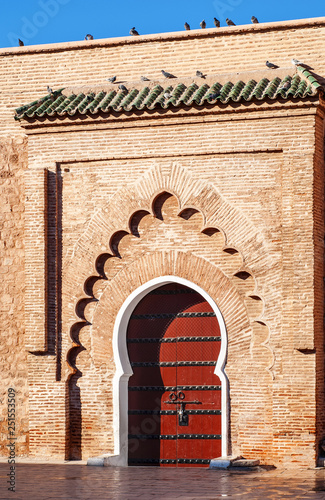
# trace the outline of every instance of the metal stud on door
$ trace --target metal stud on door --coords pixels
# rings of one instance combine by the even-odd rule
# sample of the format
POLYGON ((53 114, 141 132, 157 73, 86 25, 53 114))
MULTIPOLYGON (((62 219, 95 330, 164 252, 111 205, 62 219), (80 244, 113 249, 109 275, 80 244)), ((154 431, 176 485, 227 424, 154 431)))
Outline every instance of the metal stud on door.
POLYGON ((130 319, 127 336, 129 356, 134 373, 129 382, 129 465, 197 466, 206 466, 212 457, 221 456, 221 393, 220 380, 213 374, 220 347, 220 335, 218 322, 211 307, 199 294, 188 288, 177 284, 172 284, 161 287, 150 293, 138 304, 130 319))

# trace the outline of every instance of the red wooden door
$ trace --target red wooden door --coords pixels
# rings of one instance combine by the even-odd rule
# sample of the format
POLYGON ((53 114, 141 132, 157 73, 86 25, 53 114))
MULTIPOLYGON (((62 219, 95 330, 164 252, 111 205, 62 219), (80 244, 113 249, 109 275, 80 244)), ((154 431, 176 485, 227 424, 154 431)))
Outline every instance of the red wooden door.
POLYGON ((189 288, 176 284, 167 284, 149 293, 138 305, 133 312, 128 325, 127 338, 129 357, 134 374, 129 378, 129 465, 192 466, 207 466, 211 458, 221 456, 221 384, 214 372, 220 348, 220 328, 215 314, 210 306, 201 295, 189 288))

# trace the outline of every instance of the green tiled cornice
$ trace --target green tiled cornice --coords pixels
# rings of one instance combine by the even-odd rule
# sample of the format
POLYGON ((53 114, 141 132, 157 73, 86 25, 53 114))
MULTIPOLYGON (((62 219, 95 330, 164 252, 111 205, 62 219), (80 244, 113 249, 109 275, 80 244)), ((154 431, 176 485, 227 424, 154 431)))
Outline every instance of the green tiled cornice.
POLYGON ((144 110, 151 110, 159 107, 164 109, 183 106, 196 106, 226 104, 243 101, 305 98, 311 96, 315 96, 322 87, 315 77, 305 68, 298 66, 295 76, 286 75, 283 79, 275 75, 273 79, 264 77, 258 81, 251 79, 247 81, 228 81, 222 84, 217 81, 209 85, 205 82, 201 85, 193 83, 187 86, 183 83, 173 84, 172 80, 168 81, 168 85, 158 84, 151 88, 147 86, 140 89, 130 87, 127 92, 117 88, 113 90, 73 94, 67 95, 63 94, 64 89, 57 90, 41 99, 16 109, 15 119, 21 119, 62 116, 87 115, 94 115, 103 113, 144 110), (282 87, 289 82, 290 86, 282 87))

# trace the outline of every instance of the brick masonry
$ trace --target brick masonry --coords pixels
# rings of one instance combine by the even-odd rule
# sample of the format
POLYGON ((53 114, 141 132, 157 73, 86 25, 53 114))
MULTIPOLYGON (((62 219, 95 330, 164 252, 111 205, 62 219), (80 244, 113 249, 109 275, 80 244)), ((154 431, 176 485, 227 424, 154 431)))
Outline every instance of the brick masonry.
MULTIPOLYGON (((286 69, 294 56, 305 61, 322 80, 325 73, 322 46, 325 42, 325 18, 309 20, 160 35, 0 50, 3 77, 0 83, 0 145, 2 200, 1 240, 3 286, 1 292, 1 397, 5 401, 8 385, 18 389, 17 418, 19 455, 81 458, 113 452, 112 380, 115 370, 111 340, 116 314, 130 293, 153 277, 174 274, 201 286, 217 303, 225 320, 229 342, 226 372, 229 380, 231 403, 231 453, 282 466, 315 466, 319 440, 324 437, 323 275, 324 207, 323 101, 315 98, 298 102, 264 103, 177 112, 150 113, 92 118, 18 123, 13 120, 14 109, 44 95, 48 84, 53 88, 100 85, 113 73, 128 82, 139 80, 141 73, 159 80, 161 68, 185 78, 194 76, 196 69, 214 74, 264 71, 266 58, 286 69)), ((1 406, 1 455, 6 456, 6 406, 1 406)))

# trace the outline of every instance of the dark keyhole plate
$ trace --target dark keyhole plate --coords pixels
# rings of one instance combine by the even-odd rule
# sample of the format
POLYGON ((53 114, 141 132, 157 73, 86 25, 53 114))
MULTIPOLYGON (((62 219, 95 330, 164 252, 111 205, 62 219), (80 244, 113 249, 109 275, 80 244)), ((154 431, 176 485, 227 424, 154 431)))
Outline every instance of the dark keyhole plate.
POLYGON ((179 426, 188 426, 188 415, 185 410, 183 413, 179 413, 179 426))

